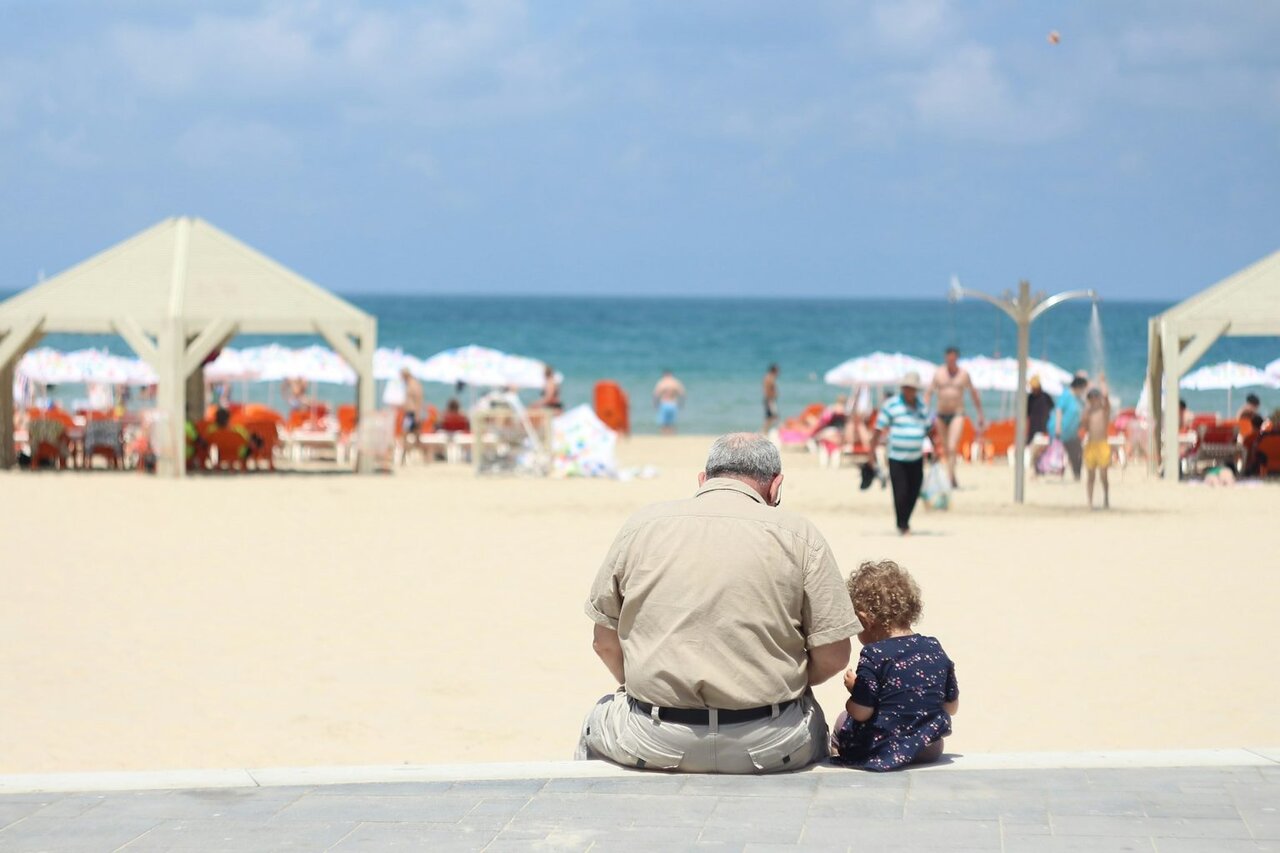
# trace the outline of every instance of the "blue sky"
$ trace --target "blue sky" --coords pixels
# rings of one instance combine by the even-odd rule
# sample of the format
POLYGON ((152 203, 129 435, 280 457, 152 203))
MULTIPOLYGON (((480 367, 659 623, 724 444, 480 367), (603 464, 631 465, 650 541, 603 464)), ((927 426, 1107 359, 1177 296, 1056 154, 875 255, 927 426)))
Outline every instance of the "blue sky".
POLYGON ((336 291, 351 292, 942 296, 953 271, 967 284, 999 291, 1026 276, 1040 289, 1092 286, 1111 298, 1177 300, 1280 247, 1280 3, 1267 1, 1033 2, 918 0, 800 4, 741 0, 395 3, 132 2, 0 0, 0 290, 19 289, 171 214, 200 215, 336 291))

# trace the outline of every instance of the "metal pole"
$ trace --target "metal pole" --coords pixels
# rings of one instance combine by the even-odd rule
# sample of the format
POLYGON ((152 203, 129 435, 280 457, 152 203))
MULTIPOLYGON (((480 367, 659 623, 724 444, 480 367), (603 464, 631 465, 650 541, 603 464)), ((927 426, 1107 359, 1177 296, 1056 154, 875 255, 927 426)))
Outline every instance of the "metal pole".
POLYGON ((1024 280, 1019 283, 1018 295, 1015 304, 1016 309, 1018 378, 1015 396, 1015 484, 1014 497, 1015 503, 1022 504, 1024 500, 1025 488, 1025 460, 1027 440, 1027 379, 1029 348, 1029 333, 1031 322, 1031 311, 1029 281, 1024 280))

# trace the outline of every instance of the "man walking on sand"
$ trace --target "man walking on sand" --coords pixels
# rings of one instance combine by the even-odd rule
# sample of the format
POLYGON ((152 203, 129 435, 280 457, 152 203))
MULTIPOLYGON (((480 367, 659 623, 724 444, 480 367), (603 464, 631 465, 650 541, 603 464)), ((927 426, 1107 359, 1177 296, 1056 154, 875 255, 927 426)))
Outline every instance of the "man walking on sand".
POLYGON ((778 420, 778 406, 777 402, 778 394, 777 380, 780 372, 779 366, 775 363, 770 365, 763 378, 764 425, 762 431, 767 436, 778 420))
POLYGON ((739 433, 719 437, 712 445, 694 497, 645 507, 622 526, 592 585, 584 610, 595 624, 593 648, 621 687, 598 702, 584 721, 576 758, 603 758, 630 767, 689 772, 762 773, 798 769, 827 756, 827 725, 809 687, 844 671, 850 655, 850 637, 862 631, 829 546, 809 520, 781 510, 781 456, 764 435, 739 433))
POLYGON ((923 447, 928 428, 927 412, 919 396, 921 381, 918 373, 913 371, 906 374, 899 383, 900 393, 886 401, 879 412, 869 448, 870 459, 875 460, 876 449, 885 436, 890 480, 893 488, 896 522, 900 535, 910 534, 910 519, 920 493, 923 481, 923 447))
POLYGON ((936 393, 936 411, 941 433, 945 443, 947 469, 952 486, 957 488, 956 466, 959 445, 966 417, 964 391, 968 391, 974 403, 977 416, 976 429, 979 433, 985 429, 985 419, 980 398, 968 371, 958 365, 959 351, 957 347, 951 346, 944 352, 944 364, 937 369, 924 396, 925 408, 929 406, 931 396, 936 393))
POLYGON ((681 382, 675 378, 672 371, 668 369, 664 371, 653 392, 654 403, 657 408, 657 421, 662 434, 674 434, 676 430, 676 423, 679 409, 685 397, 685 389, 681 382))

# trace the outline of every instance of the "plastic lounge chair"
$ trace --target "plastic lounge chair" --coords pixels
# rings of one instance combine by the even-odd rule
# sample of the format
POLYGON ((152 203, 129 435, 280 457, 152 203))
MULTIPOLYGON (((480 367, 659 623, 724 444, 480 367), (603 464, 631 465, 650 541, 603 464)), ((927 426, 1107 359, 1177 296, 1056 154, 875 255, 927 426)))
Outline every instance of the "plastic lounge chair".
POLYGON ((1198 431, 1198 440, 1196 444, 1194 456, 1190 459, 1190 470, 1196 474, 1202 465, 1209 467, 1216 463, 1225 462, 1237 469, 1240 456, 1240 446, 1237 440, 1234 424, 1221 424, 1213 426, 1201 426, 1198 431))
POLYGON ((248 439, 235 429, 227 428, 215 429, 206 436, 206 440, 211 448, 216 451, 217 460, 213 467, 220 470, 234 469, 242 471, 246 470, 246 458, 249 445, 248 439))
POLYGON ((31 420, 28 426, 29 443, 31 448, 31 456, 30 467, 33 471, 38 469, 42 463, 47 462, 57 469, 64 469, 70 448, 65 426, 61 420, 41 417, 31 420))
POLYGON ((84 467, 91 467, 93 458, 100 456, 105 458, 109 467, 117 470, 121 465, 123 454, 123 436, 121 423, 117 420, 91 416, 85 427, 84 442, 84 467))

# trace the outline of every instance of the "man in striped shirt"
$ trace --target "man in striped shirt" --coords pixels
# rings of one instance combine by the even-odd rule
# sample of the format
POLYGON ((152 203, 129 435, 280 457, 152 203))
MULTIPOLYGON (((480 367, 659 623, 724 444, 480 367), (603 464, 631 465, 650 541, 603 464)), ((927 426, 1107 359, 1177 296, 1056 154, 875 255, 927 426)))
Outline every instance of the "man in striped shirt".
POLYGON ((884 403, 877 417, 876 428, 870 443, 870 453, 873 460, 876 449, 885 435, 890 478, 893 489, 897 526, 902 535, 909 535, 911 514, 919 497, 923 480, 923 446, 928 430, 928 413, 919 395, 921 382, 918 372, 909 372, 900 380, 900 393, 884 403))

